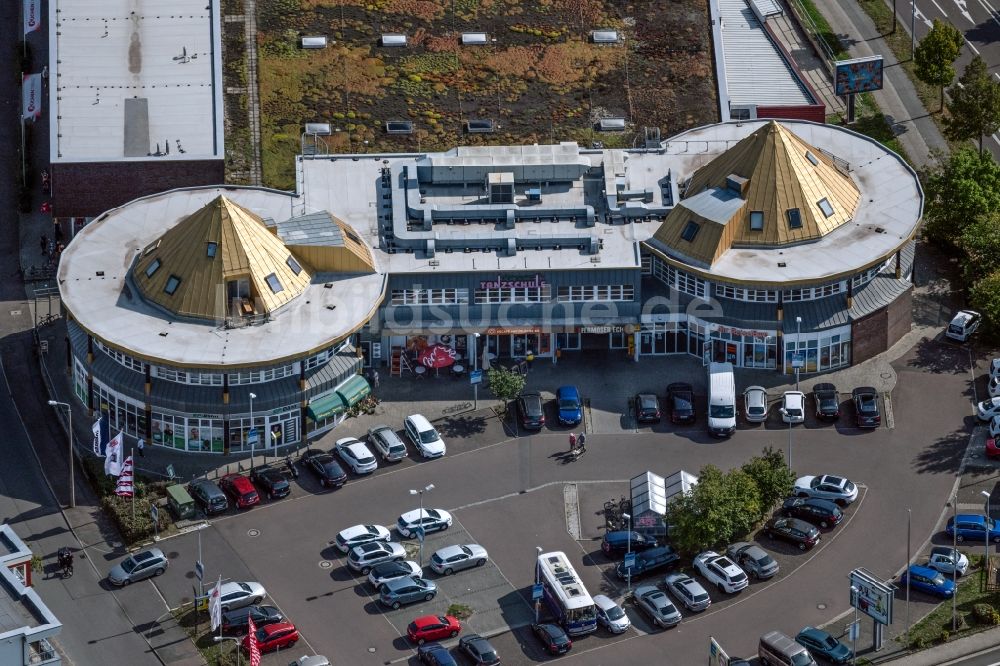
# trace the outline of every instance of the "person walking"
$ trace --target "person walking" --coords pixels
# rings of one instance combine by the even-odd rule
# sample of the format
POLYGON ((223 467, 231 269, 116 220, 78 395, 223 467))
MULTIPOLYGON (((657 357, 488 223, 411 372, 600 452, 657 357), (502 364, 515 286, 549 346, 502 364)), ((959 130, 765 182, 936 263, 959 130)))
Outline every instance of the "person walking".
POLYGON ((144 451, 145 443, 143 438, 139 438, 136 447, 138 451, 140 457, 144 457, 144 451))
POLYGON ((49 240, 46 234, 43 233, 40 239, 40 248, 43 256, 48 256, 48 252, 49 240))
POLYGON ((373 388, 378 389, 380 384, 380 380, 378 371, 373 369, 372 372, 372 380, 373 388))
POLYGON ((585 451, 585 444, 586 438, 584 432, 581 432, 577 439, 577 446, 581 453, 585 451))
POLYGON ((577 435, 574 433, 570 433, 569 437, 570 449, 571 453, 575 451, 577 444, 577 435))

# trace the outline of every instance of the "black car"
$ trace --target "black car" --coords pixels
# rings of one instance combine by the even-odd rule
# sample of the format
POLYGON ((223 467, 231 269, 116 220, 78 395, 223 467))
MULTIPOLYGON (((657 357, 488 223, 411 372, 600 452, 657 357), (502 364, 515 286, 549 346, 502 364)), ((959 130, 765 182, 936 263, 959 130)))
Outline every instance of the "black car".
POLYGON ((668 405, 671 411, 671 422, 675 423, 693 423, 696 419, 693 400, 693 389, 691 385, 687 383, 673 383, 667 386, 667 399, 668 405))
POLYGON ((840 415, 840 399, 838 391, 833 383, 821 383, 814 386, 813 392, 816 408, 816 417, 820 419, 833 420, 839 419, 840 415))
POLYGON ((332 455, 320 450, 308 449, 303 452, 300 460, 319 480, 323 486, 337 488, 343 486, 347 478, 347 474, 332 455))
POLYGON ((267 466, 255 467, 250 475, 250 480, 270 499, 276 499, 285 497, 290 494, 291 487, 287 479, 283 473, 277 469, 267 466))
POLYGON ((857 418, 857 426, 860 428, 876 428, 880 426, 881 420, 877 391, 872 387, 860 387, 853 390, 852 394, 857 418))
POLYGON ((439 643, 433 642, 429 642, 418 647, 418 656, 421 662, 428 666, 458 666, 458 663, 448 650, 448 649, 439 643))
POLYGON ((195 479, 188 486, 188 491, 191 496, 204 512, 209 515, 223 512, 227 510, 229 505, 228 500, 224 492, 214 483, 206 479, 195 479))
MULTIPOLYGON (((642 551, 635 554, 635 563, 631 570, 631 578, 637 578, 655 572, 660 572, 665 569, 671 568, 679 562, 680 558, 671 546, 660 546, 642 551)), ((623 561, 617 565, 616 570, 618 577, 623 580, 628 578, 629 570, 623 561)))
POLYGON ((487 639, 477 634, 469 634, 459 640, 459 648, 469 656, 477 666, 488 666, 500 664, 500 659, 495 649, 487 639))
POLYGON ((634 531, 620 530, 616 531, 606 532, 602 541, 601 547, 604 554, 610 558, 615 558, 623 555, 630 550, 633 552, 638 552, 656 546, 656 540, 640 533, 634 531), (628 545, 631 540, 631 546, 628 545))
POLYGON ((279 609, 273 606, 252 605, 224 612, 222 616, 222 633, 230 635, 237 635, 246 633, 249 623, 249 618, 252 617, 255 624, 258 628, 272 624, 285 621, 285 618, 279 609))
POLYGON ((817 498, 790 497, 783 503, 782 510, 783 515, 801 519, 823 528, 836 526, 843 518, 843 512, 835 503, 817 498))
POLYGON ((542 623, 542 624, 532 624, 532 631, 550 654, 555 655, 564 654, 570 650, 572 646, 572 641, 564 630, 556 624, 542 623))
POLYGON ((659 423, 661 419, 661 413, 657 396, 649 393, 643 393, 635 396, 634 400, 635 402, 636 418, 638 423, 659 423))
POLYGON ((813 547, 820 539, 820 532, 815 526, 796 518, 782 517, 780 518, 773 518, 767 522, 764 528, 765 534, 771 539, 781 539, 797 545, 800 550, 806 550, 813 547))
POLYGON ((526 429, 541 429, 545 423, 545 418, 542 397, 540 393, 536 392, 527 392, 519 395, 517 399, 517 405, 522 427, 526 429))

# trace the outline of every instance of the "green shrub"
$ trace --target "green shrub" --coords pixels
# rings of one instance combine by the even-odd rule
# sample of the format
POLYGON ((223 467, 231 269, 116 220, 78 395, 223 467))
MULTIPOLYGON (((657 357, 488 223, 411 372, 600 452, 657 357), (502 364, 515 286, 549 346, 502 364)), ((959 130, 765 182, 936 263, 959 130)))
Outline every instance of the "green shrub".
MULTIPOLYGON (((132 498, 120 497, 116 495, 108 495, 101 499, 102 507, 115 522, 124 540, 128 543, 133 543, 154 536, 155 532, 150 511, 151 501, 149 497, 141 496, 136 498, 133 510, 132 498)), ((161 509, 158 514, 158 528, 161 533, 171 523, 167 511, 161 509)))
POLYGON ((990 604, 981 603, 973 605, 973 616, 977 623, 987 625, 995 625, 1000 624, 1000 613, 990 604))
POLYGON ((950 637, 950 633, 948 629, 943 629, 939 637, 939 641, 942 643, 946 643, 950 637))

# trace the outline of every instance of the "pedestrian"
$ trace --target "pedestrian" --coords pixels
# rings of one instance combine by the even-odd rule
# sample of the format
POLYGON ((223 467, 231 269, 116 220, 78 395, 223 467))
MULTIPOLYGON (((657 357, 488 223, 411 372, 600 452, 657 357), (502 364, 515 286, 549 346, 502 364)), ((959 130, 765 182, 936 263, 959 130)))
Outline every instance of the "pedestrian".
POLYGON ((40 239, 40 246, 42 254, 47 257, 48 255, 48 250, 49 240, 46 234, 43 233, 40 239))
POLYGON ((140 457, 144 457, 144 451, 145 443, 143 438, 139 438, 136 447, 138 451, 140 457))
POLYGON ((41 71, 41 76, 44 80, 48 78, 48 65, 44 66, 42 72, 41 71))
POLYGON ((532 350, 528 350, 526 356, 527 369, 531 369, 533 364, 534 358, 534 354, 532 350))
POLYGON ((60 223, 56 222, 54 225, 54 238, 56 242, 61 242, 63 239, 63 232, 60 223))
POLYGON ((577 439, 577 446, 581 451, 585 451, 585 444, 586 438, 584 432, 581 432, 577 439))
POLYGON ((570 449, 571 452, 575 451, 577 443, 577 437, 575 433, 570 433, 569 437, 570 449))
POLYGON ((373 369, 372 372, 373 388, 378 389, 380 385, 380 380, 378 371, 373 369))

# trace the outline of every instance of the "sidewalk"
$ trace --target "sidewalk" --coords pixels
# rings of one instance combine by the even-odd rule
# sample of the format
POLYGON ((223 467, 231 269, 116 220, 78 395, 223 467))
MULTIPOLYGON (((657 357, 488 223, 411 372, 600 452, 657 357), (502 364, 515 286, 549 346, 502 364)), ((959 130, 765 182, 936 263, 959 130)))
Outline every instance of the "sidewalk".
POLYGON ((820 97, 827 108, 826 112, 828 116, 835 113, 846 113, 846 105, 844 100, 834 94, 831 74, 825 62, 815 51, 788 8, 785 6, 785 14, 769 17, 766 24, 772 34, 792 57, 801 74, 820 97))

